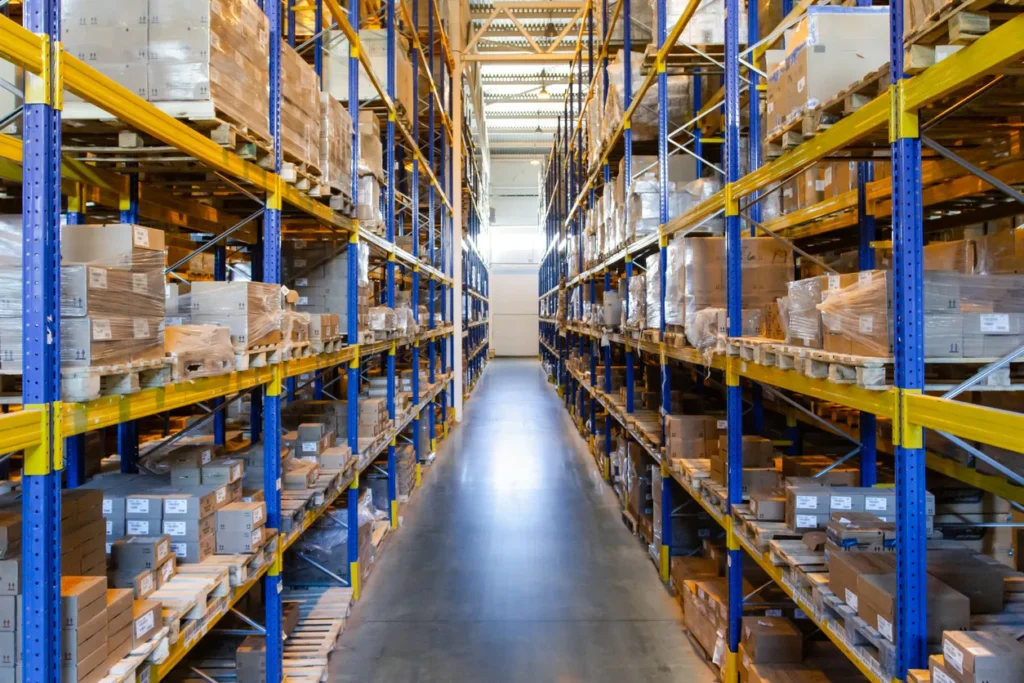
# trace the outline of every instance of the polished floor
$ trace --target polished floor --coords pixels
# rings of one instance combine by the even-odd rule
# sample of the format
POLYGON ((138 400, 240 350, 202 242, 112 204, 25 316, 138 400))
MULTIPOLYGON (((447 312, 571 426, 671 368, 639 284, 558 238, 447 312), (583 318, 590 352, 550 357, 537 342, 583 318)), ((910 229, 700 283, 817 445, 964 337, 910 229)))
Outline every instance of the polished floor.
POLYGON ((620 520, 617 504, 534 359, 492 361, 466 408, 465 419, 445 445, 404 513, 401 530, 388 541, 333 657, 332 682, 535 682, 712 681, 714 676, 683 633, 681 609, 660 583, 653 565, 620 520))

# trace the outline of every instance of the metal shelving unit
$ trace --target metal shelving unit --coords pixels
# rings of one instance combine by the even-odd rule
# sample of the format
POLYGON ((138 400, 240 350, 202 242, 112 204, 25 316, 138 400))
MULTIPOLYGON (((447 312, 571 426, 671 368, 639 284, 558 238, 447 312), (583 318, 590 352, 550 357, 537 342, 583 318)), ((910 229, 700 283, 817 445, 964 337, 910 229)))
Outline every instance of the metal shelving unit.
MULTIPOLYGON (((657 234, 646 236, 593 264, 582 262, 586 210, 594 205, 596 189, 611 182, 610 162, 620 157, 631 182, 632 145, 631 116, 650 87, 658 90, 657 154, 661 168, 680 147, 668 131, 668 68, 673 49, 700 2, 691 0, 674 26, 667 26, 665 0, 658 0, 654 53, 641 83, 630 83, 630 30, 623 30, 625 115, 595 164, 586 163, 586 107, 596 102, 595 93, 608 91, 607 69, 595 70, 595 58, 606 67, 615 23, 629 27, 632 0, 619 0, 609 13, 608 3, 589 1, 587 52, 577 51, 570 70, 573 75, 553 148, 547 159, 542 206, 545 243, 538 288, 541 321, 539 351, 569 409, 580 412, 588 399, 590 416, 606 410, 604 445, 590 422, 590 442, 609 477, 613 419, 661 465, 663 501, 661 576, 668 581, 673 491, 695 497, 725 530, 729 557, 729 629, 723 679, 736 680, 742 604, 742 562, 745 554, 755 560, 811 615, 771 563, 733 531, 732 516, 711 509, 686 481, 675 479, 661 458, 662 434, 640 434, 632 416, 634 351, 657 359, 661 369, 661 412, 670 412, 669 365, 714 369, 723 380, 727 409, 729 506, 741 503, 744 383, 750 388, 754 430, 763 428, 764 393, 777 389, 861 411, 859 440, 862 485, 875 485, 876 419, 893 423, 898 542, 897 680, 909 669, 925 667, 925 467, 1019 503, 1019 487, 1007 478, 988 475, 923 450, 924 428, 1021 453, 1024 449, 1016 435, 1024 426, 1024 415, 925 393, 922 294, 924 227, 921 207, 1000 189, 1020 201, 1019 195, 996 184, 1020 182, 1015 169, 979 170, 989 162, 982 150, 963 163, 928 140, 925 146, 949 161, 923 172, 921 112, 939 108, 941 119, 989 88, 988 77, 1003 67, 1018 65, 1024 52, 1024 15, 1013 15, 953 55, 911 76, 904 67, 904 3, 889 2, 890 34, 889 89, 767 164, 762 161, 760 119, 759 112, 762 74, 750 67, 813 2, 784 3, 785 18, 769 32, 759 31, 756 7, 748 13, 748 46, 740 48, 740 0, 727 0, 723 60, 704 64, 721 72, 723 87, 705 99, 696 80, 692 117, 685 126, 694 144, 687 149, 703 165, 702 145, 722 144, 723 189, 675 218, 668 214, 668 174, 659 174, 660 226, 657 234), (666 344, 665 305, 667 249, 671 237, 698 229, 706 220, 724 216, 727 250, 728 337, 742 336, 740 242, 746 232, 770 231, 790 240, 839 237, 845 229, 859 248, 859 268, 872 269, 877 220, 892 221, 895 306, 895 378, 890 389, 870 390, 717 354, 709 360, 695 349, 666 344), (596 331, 570 320, 582 318, 567 306, 571 294, 610 288, 612 271, 631 277, 637 255, 660 254, 660 328, 657 341, 596 331), (874 181, 868 163, 859 163, 857 190, 762 223, 758 198, 817 161, 852 147, 889 150, 894 178, 874 181), (623 410, 610 402, 612 346, 624 349, 626 401, 623 410), (589 378, 568 368, 569 355, 590 350, 589 378), (746 175, 740 174, 741 134, 749 139, 746 175), (607 35, 595 37, 593 16, 600 11, 607 35), (579 262, 569 265, 568 244, 578 244, 579 262), (605 377, 597 377, 597 353, 603 353, 605 377)), ((821 628, 871 681, 886 678, 856 654, 826 623, 821 628)), ((790 432, 798 436, 800 419, 789 414, 790 432)), ((975 449, 968 450, 975 458, 991 460, 975 449)))
MULTIPOLYGON (((386 235, 369 233, 358 221, 303 193, 282 179, 281 126, 281 42, 296 43, 296 12, 310 7, 261 1, 269 23, 270 127, 273 153, 269 169, 249 161, 167 114, 62 49, 60 0, 25 0, 22 25, 0 15, 0 55, 26 72, 22 139, 0 134, 0 177, 22 184, 24 212, 24 388, 22 409, 0 415, 0 453, 23 451, 24 575, 23 627, 24 680, 51 682, 60 678, 60 495, 62 470, 68 469, 68 486, 84 483, 84 433, 117 425, 123 469, 133 469, 138 452, 137 419, 208 401, 215 406, 251 390, 251 433, 264 439, 268 527, 280 528, 281 406, 296 391, 295 378, 311 375, 317 397, 324 395, 326 372, 347 369, 349 445, 362 463, 347 486, 350 577, 355 600, 359 598, 358 514, 359 474, 387 449, 391 526, 397 525, 395 448, 399 434, 412 424, 418 486, 421 466, 436 449, 439 432, 446 436, 464 381, 457 371, 454 350, 465 324, 455 308, 454 291, 463 282, 459 266, 465 258, 481 290, 470 290, 474 340, 487 330, 487 272, 476 246, 486 220, 472 206, 468 247, 461 239, 462 166, 453 162, 461 146, 462 75, 436 0, 412 0, 411 12, 401 0, 385 0, 389 69, 380 81, 359 41, 360 3, 352 1, 346 9, 336 0, 319 0, 314 4, 313 67, 321 76, 326 18, 349 39, 349 112, 353 122, 352 197, 358 197, 360 71, 369 79, 383 104, 378 113, 387 119, 386 235), (357 287, 349 288, 347 345, 338 351, 77 404, 60 401, 60 337, 59 282, 61 213, 69 224, 85 222, 86 206, 122 210, 122 221, 154 223, 230 239, 252 253, 252 279, 280 284, 282 241, 332 236, 347 244, 349 282, 358 280, 358 245, 366 242, 386 272, 385 304, 393 307, 398 284, 409 282, 418 332, 400 339, 359 344, 357 287), (65 91, 74 94, 227 180, 240 195, 262 199, 262 210, 247 218, 195 201, 161 193, 132 175, 61 156, 61 115, 65 91), (362 363, 376 356, 385 356, 391 433, 374 452, 358 453, 358 402, 362 363), (413 82, 419 83, 420 69, 430 88, 404 123, 397 107, 395 61, 400 22, 411 39, 413 82), (399 415, 395 405, 396 360, 408 352, 412 370, 412 411, 399 415), (420 345, 427 346, 429 387, 419 386, 420 345), (416 303, 424 283, 427 289, 429 320, 421 321, 416 303), (420 419, 430 420, 430 443, 420 443, 420 419), (394 245, 398 236, 412 233, 411 253, 394 245), (453 258, 455 243, 463 243, 463 259, 453 258), (426 26, 419 25, 422 3, 426 1, 426 26), (402 158, 411 163, 411 173, 400 170, 402 158), (395 196, 410 198, 399 208, 395 196), (428 253, 420 254, 421 238, 428 253)), ((307 516, 301 528, 277 537, 272 560, 233 594, 221 613, 212 616, 198 639, 176 642, 164 663, 152 667, 149 680, 161 680, 246 592, 263 582, 266 634, 281 634, 282 553, 335 501, 330 500, 307 516)), ((267 637, 266 676, 269 681, 283 681, 281 637, 267 637)), ((226 279, 227 256, 223 242, 215 246, 216 279, 226 279)), ((477 348, 468 358, 470 382, 479 377, 484 357, 477 348)), ((215 414, 215 436, 224 442, 222 410, 215 414)))

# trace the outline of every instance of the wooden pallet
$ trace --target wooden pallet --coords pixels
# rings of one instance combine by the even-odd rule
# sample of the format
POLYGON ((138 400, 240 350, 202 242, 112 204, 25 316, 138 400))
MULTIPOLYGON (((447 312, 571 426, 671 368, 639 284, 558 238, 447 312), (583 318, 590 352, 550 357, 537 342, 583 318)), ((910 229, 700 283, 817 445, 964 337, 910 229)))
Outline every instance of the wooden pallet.
POLYGON ((61 389, 62 399, 66 402, 84 402, 104 396, 112 396, 134 394, 144 389, 166 386, 172 382, 172 367, 166 358, 152 360, 134 361, 127 363, 77 368, 61 368, 61 389))
POLYGON ((242 371, 257 367, 263 367, 309 356, 312 352, 311 342, 306 341, 301 342, 288 342, 269 345, 261 345, 250 347, 244 347, 238 346, 234 347, 235 363, 235 371, 242 371))
POLYGON ((173 354, 167 357, 171 370, 171 382, 176 383, 190 381, 201 378, 220 375, 235 371, 235 362, 203 356, 201 351, 180 354, 173 354))

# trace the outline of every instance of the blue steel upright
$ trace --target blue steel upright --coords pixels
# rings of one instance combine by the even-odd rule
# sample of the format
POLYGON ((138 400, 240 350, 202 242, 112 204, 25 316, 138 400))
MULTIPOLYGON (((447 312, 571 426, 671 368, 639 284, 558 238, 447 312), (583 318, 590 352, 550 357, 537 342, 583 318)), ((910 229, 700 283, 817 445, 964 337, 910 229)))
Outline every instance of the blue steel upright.
POLYGON ((61 12, 59 0, 25 0, 23 24, 30 31, 43 36, 49 59, 47 78, 26 73, 23 125, 24 154, 22 194, 23 204, 22 292, 23 320, 23 407, 42 412, 40 444, 25 450, 23 466, 22 530, 23 548, 21 620, 22 679, 28 683, 48 683, 61 681, 61 636, 60 557, 61 481, 63 436, 60 388, 60 283, 61 133, 62 83, 56 82, 61 12))
MULTIPOLYGON (((213 246, 214 264, 214 277, 215 281, 227 281, 227 257, 226 248, 223 242, 213 246)), ((226 410, 221 410, 216 412, 213 419, 214 439, 215 444, 222 446, 226 443, 226 410)), ((223 398, 216 398, 211 401, 211 405, 215 409, 221 406, 225 399, 223 398)))
MULTIPOLYGON (((418 331, 420 321, 419 316, 420 273, 419 254, 420 225, 419 202, 419 155, 413 155, 410 194, 411 201, 412 253, 414 262, 412 275, 411 304, 413 317, 418 331)), ((412 401, 415 411, 412 423, 415 460, 415 481, 417 486, 421 484, 422 464, 425 460, 419 425, 421 418, 419 407, 420 399, 419 371, 420 355, 419 338, 413 340, 411 355, 412 381, 412 401)), ((412 30, 415 37, 416 54, 412 60, 412 83, 419 83, 418 79, 421 50, 419 41, 418 12, 420 0, 412 0, 412 30)), ((413 145, 418 151, 419 145, 419 126, 418 113, 419 97, 413 99, 413 111, 409 113, 412 126, 413 145)))
MULTIPOLYGON (((356 348, 355 356, 348 363, 346 383, 348 444, 353 455, 359 457, 358 428, 358 409, 360 374, 360 346, 358 313, 359 307, 359 222, 354 218, 347 251, 347 344, 356 348)), ((348 8, 348 19, 355 32, 355 40, 350 41, 348 65, 348 107, 352 123, 351 193, 353 201, 358 198, 359 134, 358 128, 359 110, 359 4, 358 0, 350 0, 348 8)), ((358 546, 358 532, 359 520, 358 505, 360 472, 358 467, 347 494, 347 556, 349 567, 349 577, 354 599, 358 600, 360 596, 360 572, 358 546)))
MULTIPOLYGON (((739 0, 726 0, 725 47, 725 137, 727 289, 728 332, 731 337, 742 336, 741 223, 737 198, 732 195, 732 186, 740 179, 740 129, 739 0)), ((738 376, 730 367, 726 377, 728 507, 742 502, 742 395, 738 376)), ((735 681, 738 677, 738 652, 742 615, 743 592, 742 551, 730 523, 727 536, 729 609, 728 630, 728 647, 725 681, 735 681)))
MULTIPOLYGON (((631 8, 632 0, 622 0, 623 16, 623 110, 628 111, 633 101, 631 63, 632 65, 631 42, 631 8)), ((630 215, 629 207, 632 182, 632 169, 633 141, 631 125, 631 116, 627 114, 624 121, 624 139, 623 176, 620 180, 623 184, 625 195, 624 209, 625 221, 628 230, 630 215)), ((634 413, 634 353, 630 341, 627 336, 625 340, 626 390, 626 413, 634 413)), ((626 299, 623 303, 627 318, 629 314, 629 290, 633 272, 632 257, 627 253, 625 260, 626 299)), ((610 321, 605 321, 606 325, 610 325, 610 321)))
MULTIPOLYGON (((386 306, 392 310, 395 306, 395 288, 396 266, 394 248, 396 229, 396 185, 398 181, 395 160, 396 111, 392 105, 388 115, 386 138, 386 170, 387 192, 385 212, 386 238, 390 246, 386 267, 386 306)), ((397 20, 395 0, 387 0, 386 33, 387 58, 386 91, 392 103, 397 102, 396 91, 397 20)), ((396 440, 393 434, 387 448, 388 496, 391 527, 396 529, 398 522, 396 440)), ((396 424, 395 380, 397 343, 392 343, 387 355, 387 407, 392 426, 396 424)))
MULTIPOLYGON (((861 271, 874 269, 875 265, 874 250, 872 244, 876 235, 876 223, 874 214, 868 209, 867 194, 867 184, 874 180, 874 168, 871 162, 857 162, 858 221, 859 231, 858 266, 861 271)), ((860 476, 860 486, 874 486, 877 482, 877 424, 876 415, 861 410, 859 425, 859 436, 861 444, 860 459, 861 463, 860 476)))
MULTIPOLYGON (((264 492, 267 510, 267 527, 281 529, 281 402, 282 384, 281 365, 274 365, 271 381, 267 385, 263 409, 264 479, 264 492)), ((279 683, 284 679, 282 638, 283 627, 281 594, 282 586, 282 547, 278 542, 277 550, 264 579, 264 594, 266 641, 266 678, 269 683, 279 683)), ((269 125, 273 148, 273 170, 279 177, 282 163, 281 140, 281 88, 282 8, 280 2, 266 2, 264 9, 268 19, 269 39, 269 78, 270 90, 269 125)), ((262 261, 264 282, 281 283, 281 225, 282 191, 279 184, 267 197, 263 226, 262 261)))
MULTIPOLYGON (((659 56, 656 61, 658 93, 658 164, 659 224, 661 231, 659 238, 659 252, 658 287, 660 363, 662 426, 661 440, 663 445, 667 445, 665 419, 671 412, 671 395, 670 372, 665 350, 666 314, 666 296, 668 257, 668 236, 664 232, 664 226, 670 221, 668 175, 669 162, 668 145, 669 132, 668 121, 668 84, 665 60, 659 56)), ((660 465, 662 501, 660 501, 662 517, 661 521, 662 537, 659 560, 659 568, 662 581, 668 583, 670 576, 672 495, 672 477, 667 465, 669 454, 665 449, 660 465)), ((657 43, 659 53, 663 50, 667 39, 667 16, 665 0, 658 0, 656 9, 657 43)))
MULTIPOLYGON (((428 186, 428 209, 427 213, 429 261, 432 268, 438 268, 435 244, 435 186, 431 182, 428 186)), ((436 144, 435 135, 435 98, 428 96, 428 168, 436 176, 435 153, 436 144)), ((435 9, 433 0, 426 0, 428 4, 427 10, 427 40, 430 52, 428 67, 430 78, 437 84, 434 68, 434 31, 435 9)), ((429 330, 436 330, 435 309, 437 293, 435 278, 431 277, 428 283, 428 302, 429 330)), ((437 351, 435 338, 431 336, 428 342, 428 355, 429 381, 432 386, 435 382, 436 360, 437 351)), ((436 453, 436 439, 437 431, 435 406, 437 402, 436 397, 429 410, 430 454, 436 453)), ((441 405, 445 405, 442 398, 441 405)))
MULTIPOLYGON (((137 425, 133 419, 117 423, 116 429, 118 453, 120 460, 120 469, 122 473, 138 473, 139 445, 139 439, 137 425)), ((127 194, 121 197, 120 222, 130 224, 136 224, 139 220, 139 179, 137 173, 130 173, 127 177, 127 194)))
POLYGON ((890 0, 890 96, 893 103, 890 132, 892 167, 892 236, 893 240, 895 385, 897 393, 898 428, 894 429, 897 523, 897 573, 896 676, 904 679, 907 669, 926 667, 927 652, 926 641, 927 621, 925 551, 925 458, 921 427, 909 424, 903 410, 903 396, 923 391, 923 251, 921 147, 917 112, 904 109, 902 93, 906 80, 904 69, 904 6, 902 0, 890 0))

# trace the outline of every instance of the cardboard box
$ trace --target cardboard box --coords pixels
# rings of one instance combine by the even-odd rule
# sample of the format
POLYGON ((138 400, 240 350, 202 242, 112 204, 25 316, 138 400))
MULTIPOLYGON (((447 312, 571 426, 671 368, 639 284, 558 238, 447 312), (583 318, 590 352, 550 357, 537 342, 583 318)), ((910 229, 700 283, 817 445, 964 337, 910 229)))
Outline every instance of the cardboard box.
POLYGON ((829 587, 835 595, 853 609, 858 609, 859 604, 857 580, 859 576, 871 574, 881 574, 893 572, 895 568, 895 557, 892 553, 880 552, 844 551, 830 553, 827 562, 829 570, 829 587))
POLYGON ((236 651, 236 668, 239 681, 245 681, 255 683, 266 683, 266 665, 265 638, 257 636, 248 636, 241 644, 236 651))
POLYGON ((215 533, 215 515, 209 515, 199 520, 189 519, 165 519, 162 523, 162 533, 170 538, 171 542, 190 541, 197 541, 203 536, 215 533))
POLYGON ((778 617, 757 616, 742 618, 741 640, 749 661, 756 664, 789 663, 798 663, 802 660, 803 642, 803 635, 789 619, 778 617))
POLYGON ((217 534, 216 545, 216 553, 221 554, 246 554, 256 552, 264 544, 264 531, 262 527, 258 527, 248 532, 226 532, 217 534))
POLYGON ((246 533, 264 525, 266 520, 266 506, 264 502, 253 502, 247 503, 239 502, 227 505, 216 513, 216 529, 217 533, 225 532, 230 533, 246 533))
POLYGON ((1002 612, 1004 607, 1003 570, 983 560, 969 551, 945 550, 930 550, 927 555, 927 572, 968 598, 970 602, 970 610, 972 614, 993 614, 1002 612))
POLYGON ((107 639, 106 627, 108 619, 105 607, 87 622, 74 629, 62 629, 61 634, 62 664, 79 663, 97 649, 103 648, 105 659, 107 639))
POLYGON ((125 519, 150 519, 161 520, 163 516, 163 501, 164 495, 160 493, 150 492, 141 492, 127 495, 124 500, 125 519))
MULTIPOLYGON (((857 591, 859 599, 858 616, 874 627, 891 642, 895 642, 895 614, 897 577, 895 573, 861 574, 857 579, 857 591)), ((970 627, 970 603, 967 597, 954 590, 938 579, 928 574, 926 589, 928 602, 927 619, 927 640, 931 643, 941 643, 943 631, 966 629, 970 627)))
POLYGON ((111 552, 113 565, 117 571, 138 574, 141 570, 157 568, 170 557, 170 539, 167 535, 157 537, 130 537, 116 541, 112 546, 111 552))
POLYGON ((164 232, 158 229, 128 224, 107 224, 103 225, 62 225, 61 230, 61 253, 63 261, 71 263, 93 263, 113 267, 147 270, 163 269, 165 244, 164 232))
POLYGON ((192 564, 201 562, 210 556, 214 554, 216 548, 215 535, 209 535, 199 539, 198 541, 184 541, 171 543, 171 548, 178 564, 192 564))
POLYGON ((786 498, 767 491, 758 491, 750 493, 750 504, 751 512, 757 520, 764 521, 783 521, 785 518, 786 498))
POLYGON ((227 490, 225 486, 211 486, 203 485, 168 495, 163 499, 163 519, 191 519, 198 520, 216 513, 217 508, 227 502, 227 490))
POLYGON ((1011 635, 997 632, 967 631, 946 631, 942 639, 944 667, 955 679, 964 683, 993 683, 1012 680, 1019 677, 1024 667, 1024 646, 1011 635))
POLYGON ((244 472, 244 464, 241 459, 231 458, 218 458, 202 466, 201 471, 203 485, 210 485, 217 486, 229 484, 242 479, 244 472))
POLYGON ((137 600, 133 602, 132 621, 132 638, 133 646, 138 646, 150 640, 162 626, 162 609, 160 601, 142 600, 137 600))
POLYGON ((63 629, 76 629, 81 625, 83 626, 101 612, 106 612, 106 577, 62 576, 61 581, 61 623, 63 629))

